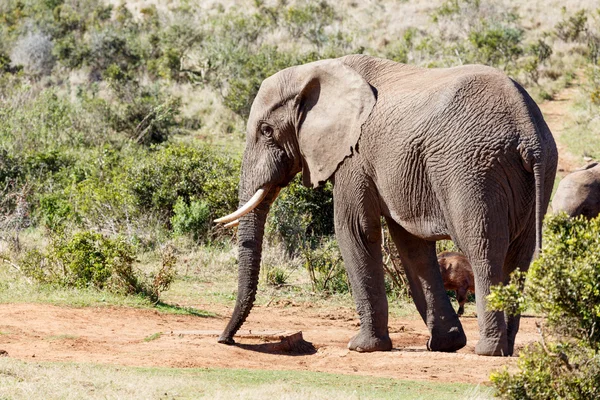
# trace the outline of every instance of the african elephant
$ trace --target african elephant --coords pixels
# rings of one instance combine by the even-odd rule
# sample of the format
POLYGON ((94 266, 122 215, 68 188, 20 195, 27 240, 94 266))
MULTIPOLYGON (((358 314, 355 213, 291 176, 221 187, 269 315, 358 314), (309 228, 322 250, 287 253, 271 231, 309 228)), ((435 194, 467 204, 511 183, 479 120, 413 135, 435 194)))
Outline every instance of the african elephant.
POLYGON ((457 314, 460 316, 464 314, 464 305, 467 300, 467 296, 468 292, 475 293, 474 282, 474 275, 470 264, 468 260, 463 254, 456 252, 450 252, 446 251, 438 254, 438 261, 440 268, 443 283, 446 290, 452 290, 456 292, 456 297, 459 307, 457 314))
POLYGON ((600 165, 597 163, 592 163, 584 168, 574 171, 561 180, 552 201, 552 209, 554 213, 564 212, 573 217, 582 215, 589 219, 597 216, 600 212, 600 165))
POLYGON ((330 179, 333 184, 335 231, 348 274, 360 321, 360 332, 349 341, 348 348, 361 352, 390 350, 392 345, 388 332, 388 311, 381 251, 381 215, 385 218, 406 270, 414 302, 430 333, 428 350, 453 352, 466 345, 466 335, 444 289, 435 251, 435 241, 450 238, 464 251, 474 271, 480 339, 475 348, 478 355, 511 355, 520 318, 485 309, 490 286, 507 281, 514 268, 527 269, 536 248, 541 246, 541 222, 549 201, 557 163, 557 152, 554 140, 536 104, 521 86, 494 68, 473 65, 452 68, 424 69, 364 55, 352 55, 287 68, 264 80, 253 103, 248 121, 239 192, 240 209, 216 222, 238 225, 239 275, 237 301, 231 318, 218 342, 233 345, 233 337, 251 311, 256 294, 265 221, 270 206, 281 189, 300 171, 305 185, 315 187, 330 179))

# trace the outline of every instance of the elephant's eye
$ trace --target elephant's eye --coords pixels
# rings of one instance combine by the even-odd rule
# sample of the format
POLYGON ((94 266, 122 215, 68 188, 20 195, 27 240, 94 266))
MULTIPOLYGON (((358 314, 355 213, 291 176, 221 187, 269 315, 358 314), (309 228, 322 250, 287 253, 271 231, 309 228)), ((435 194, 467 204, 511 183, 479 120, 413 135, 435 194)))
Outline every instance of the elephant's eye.
POLYGON ((262 125, 261 127, 261 131, 263 135, 267 137, 271 137, 273 134, 273 128, 267 125, 262 125))

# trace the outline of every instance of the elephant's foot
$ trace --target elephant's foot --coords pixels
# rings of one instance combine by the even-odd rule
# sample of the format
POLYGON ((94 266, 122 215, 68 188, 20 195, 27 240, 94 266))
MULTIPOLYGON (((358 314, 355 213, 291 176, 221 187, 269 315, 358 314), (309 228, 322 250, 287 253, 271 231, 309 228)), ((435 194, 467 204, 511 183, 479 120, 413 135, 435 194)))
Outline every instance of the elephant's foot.
POLYGON ((479 355, 486 356, 510 356, 512 352, 509 352, 509 347, 507 342, 506 337, 498 338, 491 338, 481 337, 477 344, 475 348, 475 353, 479 355))
POLYGON ((432 334, 427 343, 427 349, 431 351, 448 352, 454 352, 466 346, 467 340, 461 325, 452 327, 446 331, 441 333, 439 329, 433 329, 432 334))
POLYGON ((379 336, 374 336, 372 333, 363 331, 361 329, 361 332, 352 338, 348 344, 348 348, 353 351, 362 352, 389 351, 392 349, 392 343, 388 333, 386 331, 385 335, 379 336))
POLYGON ((235 344, 235 342, 233 338, 228 336, 221 335, 218 340, 218 343, 229 345, 231 345, 235 344))

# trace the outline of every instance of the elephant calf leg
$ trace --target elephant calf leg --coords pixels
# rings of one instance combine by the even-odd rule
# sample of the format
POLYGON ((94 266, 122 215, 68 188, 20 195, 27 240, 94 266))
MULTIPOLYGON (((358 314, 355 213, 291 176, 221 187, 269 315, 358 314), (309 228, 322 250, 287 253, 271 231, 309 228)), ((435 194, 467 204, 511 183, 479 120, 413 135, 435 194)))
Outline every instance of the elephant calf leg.
POLYGON ((467 290, 464 288, 460 288, 456 290, 457 303, 458 301, 459 306, 458 313, 457 311, 458 316, 462 316, 464 313, 464 306, 467 301, 467 290))
POLYGON ((466 345, 466 337, 457 315, 454 310, 444 287, 435 250, 435 242, 426 241, 412 235, 392 220, 387 219, 390 232, 398 250, 401 260, 405 268, 414 302, 421 316, 429 329, 431 336, 427 344, 428 350, 437 351, 452 352, 458 350, 466 345))

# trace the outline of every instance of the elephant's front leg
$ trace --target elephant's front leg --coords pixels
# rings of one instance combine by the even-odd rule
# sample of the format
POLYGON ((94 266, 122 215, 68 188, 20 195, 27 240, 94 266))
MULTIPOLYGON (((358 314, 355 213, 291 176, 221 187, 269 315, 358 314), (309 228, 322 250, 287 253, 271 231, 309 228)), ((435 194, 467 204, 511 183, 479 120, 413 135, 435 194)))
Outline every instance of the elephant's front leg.
MULTIPOLYGON (((334 192, 336 234, 349 278, 360 321, 360 332, 349 341, 348 349, 362 352, 387 351, 391 350, 392 344, 388 331, 388 305, 385 289, 381 247, 381 227, 378 203, 376 193, 356 192, 351 200, 346 189, 343 194, 339 189, 341 183, 336 181, 334 192)), ((364 187, 357 190, 370 190, 364 187)))

